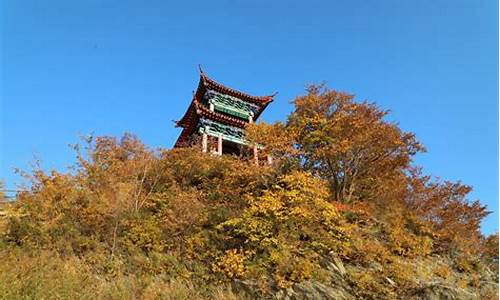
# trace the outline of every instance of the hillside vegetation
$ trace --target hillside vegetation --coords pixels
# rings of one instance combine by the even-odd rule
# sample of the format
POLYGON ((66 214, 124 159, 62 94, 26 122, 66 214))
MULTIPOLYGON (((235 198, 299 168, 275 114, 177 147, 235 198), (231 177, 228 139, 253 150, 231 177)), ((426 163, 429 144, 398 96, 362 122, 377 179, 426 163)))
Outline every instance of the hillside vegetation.
POLYGON ((251 125, 247 132, 248 140, 265 146, 262 155, 273 155, 273 165, 256 166, 250 161, 231 156, 213 156, 201 153, 199 147, 165 150, 151 150, 133 136, 89 138, 76 148, 77 160, 71 173, 43 172, 40 168, 24 174, 30 181, 30 190, 18 194, 15 202, 4 207, 4 216, 0 216, 0 299, 245 299, 266 298, 289 299, 498 299, 498 234, 486 237, 480 233, 480 222, 488 213, 485 207, 466 198, 471 188, 461 183, 435 180, 412 163, 412 157, 425 150, 413 134, 401 130, 397 125, 383 120, 387 113, 373 104, 355 102, 352 96, 317 86, 310 86, 306 93, 293 101, 295 108, 284 123, 251 125))

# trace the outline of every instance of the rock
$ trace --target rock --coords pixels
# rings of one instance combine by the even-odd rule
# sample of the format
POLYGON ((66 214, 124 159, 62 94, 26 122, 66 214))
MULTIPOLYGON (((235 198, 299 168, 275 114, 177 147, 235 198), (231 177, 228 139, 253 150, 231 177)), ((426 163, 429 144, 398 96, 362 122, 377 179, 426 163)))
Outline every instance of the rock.
MULTIPOLYGON (((439 257, 430 257, 407 265, 414 268, 414 276, 411 282, 400 284, 389 274, 380 272, 381 278, 375 278, 378 290, 364 290, 365 286, 357 284, 355 274, 361 274, 365 271, 372 272, 383 269, 381 264, 374 262, 368 266, 364 266, 348 264, 344 265, 341 259, 332 255, 322 259, 320 264, 322 269, 321 276, 321 281, 313 278, 303 282, 293 284, 291 288, 285 289, 279 289, 275 283, 271 283, 271 290, 264 294, 259 294, 257 283, 253 281, 236 280, 234 284, 239 286, 238 290, 242 290, 253 299, 300 300, 304 299, 325 300, 349 300, 362 299, 361 297, 380 299, 436 300, 449 300, 498 299, 498 275, 492 272, 484 271, 479 283, 479 287, 473 287, 466 285, 458 285, 456 281, 464 278, 465 274, 452 272, 447 280, 427 272, 426 266, 434 266, 444 260, 439 257)), ((450 264, 445 261, 446 266, 450 264)))
POLYGON ((385 278, 387 282, 393 286, 397 285, 396 284, 394 281, 387 277, 385 278))
POLYGON ((356 299, 349 292, 349 287, 347 283, 343 280, 326 284, 316 281, 311 280, 311 281, 304 282, 299 284, 295 284, 293 287, 295 294, 292 299, 296 300, 303 299, 318 299, 341 300, 347 300, 356 299))
POLYGON ((343 276, 347 273, 345 268, 342 262, 338 257, 334 257, 333 260, 334 264, 337 268, 338 272, 343 276))
POLYGON ((430 284, 417 289, 410 297, 410 299, 419 300, 474 300, 479 298, 476 295, 462 289, 448 286, 440 284, 430 284))
POLYGON ((347 274, 347 272, 342 262, 338 257, 334 257, 333 260, 327 259, 325 259, 323 260, 321 265, 328 270, 331 271, 335 272, 339 274, 343 277, 347 274))

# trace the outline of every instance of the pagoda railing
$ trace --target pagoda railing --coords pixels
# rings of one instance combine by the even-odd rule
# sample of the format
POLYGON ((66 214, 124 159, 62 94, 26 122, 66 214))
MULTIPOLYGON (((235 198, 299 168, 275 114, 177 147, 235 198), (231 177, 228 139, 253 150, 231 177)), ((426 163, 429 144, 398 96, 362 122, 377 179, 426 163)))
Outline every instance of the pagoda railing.
POLYGON ((203 134, 204 133, 211 136, 217 137, 222 136, 223 139, 233 142, 238 144, 247 145, 247 142, 244 136, 244 131, 243 129, 227 125, 226 125, 203 118, 200 122, 199 132, 203 134))

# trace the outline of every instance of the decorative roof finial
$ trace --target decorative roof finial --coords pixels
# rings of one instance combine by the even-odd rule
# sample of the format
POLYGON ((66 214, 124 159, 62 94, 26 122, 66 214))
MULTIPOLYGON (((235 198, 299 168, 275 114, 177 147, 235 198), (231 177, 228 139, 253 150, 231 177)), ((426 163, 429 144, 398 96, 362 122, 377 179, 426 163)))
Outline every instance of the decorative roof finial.
POLYGON ((198 64, 199 71, 201 75, 205 75, 205 74, 202 68, 201 64, 198 64))

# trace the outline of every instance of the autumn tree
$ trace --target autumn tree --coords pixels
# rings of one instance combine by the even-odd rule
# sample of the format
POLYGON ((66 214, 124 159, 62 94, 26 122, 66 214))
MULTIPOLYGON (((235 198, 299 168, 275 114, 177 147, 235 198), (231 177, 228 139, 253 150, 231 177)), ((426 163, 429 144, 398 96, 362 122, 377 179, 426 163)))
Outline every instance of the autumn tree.
POLYGON ((422 170, 418 168, 413 170, 409 173, 408 180, 408 190, 405 201, 408 206, 408 210, 421 219, 431 224, 437 243, 437 251, 444 251, 453 252, 457 250, 476 253, 481 250, 477 246, 481 244, 482 236, 480 229, 480 223, 489 213, 484 205, 477 200, 472 202, 467 199, 468 194, 471 192, 472 188, 459 182, 453 182, 447 181, 443 182, 435 181, 429 176, 422 175, 422 170))
MULTIPOLYGON (((134 278, 127 286, 137 286, 140 291, 133 291, 131 298, 147 295, 146 282, 162 285, 179 278, 205 285, 227 283, 250 284, 257 296, 275 295, 279 289, 290 291, 302 284, 302 290, 319 282, 322 289, 336 284, 357 299, 406 299, 425 288, 422 284, 451 283, 450 276, 455 276, 458 285, 489 300, 496 290, 483 287, 484 278, 493 278, 492 272, 482 271, 485 265, 489 268, 498 262, 498 234, 486 238, 481 234, 480 223, 489 212, 477 201, 469 201, 470 187, 461 183, 436 180, 412 164, 412 157, 424 149, 412 133, 403 132, 397 125, 386 120, 387 112, 372 103, 356 102, 352 95, 328 89, 320 85, 308 87, 306 94, 293 100, 295 108, 286 122, 252 124, 247 127, 247 140, 258 147, 260 154, 273 156, 273 163, 257 166, 252 162, 230 155, 215 156, 200 152, 199 147, 151 150, 134 136, 87 138, 82 146, 76 146, 77 161, 71 172, 45 171, 37 167, 29 176, 29 189, 17 195, 10 214, 1 220, 0 253, 8 253, 6 261, 16 261, 17 251, 25 251, 30 255, 47 251, 42 257, 58 257, 54 262, 74 264, 86 270, 84 278, 96 278, 99 283, 134 278)), ((38 270, 28 263, 25 270, 38 270)), ((67 268, 50 268, 54 273, 67 268)), ((23 254, 20 260, 31 262, 23 254)), ((14 273, 6 278, 19 278, 14 273)))
POLYGON ((497 273, 498 275, 499 251, 499 236, 498 232, 495 233, 490 235, 483 240, 483 251, 482 256, 485 260, 497 273))
POLYGON ((264 155, 272 155, 276 160, 290 159, 296 157, 299 153, 296 147, 293 131, 282 122, 276 122, 272 124, 264 122, 250 124, 246 129, 246 136, 250 143, 263 146, 260 151, 264 155))
MULTIPOLYGON (((397 124, 385 121, 388 111, 382 110, 373 103, 354 101, 354 96, 326 88, 322 85, 312 85, 307 88, 307 94, 296 98, 292 102, 295 106, 294 111, 289 115, 287 123, 263 124, 252 126, 249 131, 250 138, 282 158, 288 159, 292 158, 299 162, 302 168, 328 181, 331 192, 331 199, 347 203, 362 201, 372 205, 370 215, 384 219, 388 227, 396 229, 403 226, 417 236, 429 236, 433 234, 436 239, 435 247, 439 249, 472 249, 481 239, 480 222, 489 212, 477 201, 471 202, 466 198, 472 188, 458 183, 432 181, 430 177, 424 176, 412 164, 412 158, 416 153, 425 151, 423 145, 418 142, 414 134, 402 131, 397 124)), ((390 235, 400 237, 393 240, 397 245, 407 233, 393 231, 390 235)))
MULTIPOLYGON (((217 270, 243 277, 247 272, 254 277, 259 277, 257 266, 266 265, 271 266, 272 276, 279 286, 288 287, 294 282, 299 282, 311 277, 315 267, 323 257, 342 254, 345 247, 347 238, 343 228, 339 221, 339 215, 337 209, 328 200, 328 189, 324 181, 302 171, 296 171, 287 175, 281 176, 273 187, 265 191, 260 197, 248 197, 249 206, 238 216, 218 225, 218 229, 224 233, 225 243, 225 256, 234 257, 237 253, 241 258, 240 264, 226 263, 224 259, 217 266, 217 270), (237 272, 239 265, 242 272, 237 272)), ((261 274, 266 276, 270 274, 261 274)))
POLYGON ((414 134, 401 131, 397 125, 384 120, 388 112, 381 110, 374 104, 365 102, 357 103, 352 95, 328 89, 321 85, 308 86, 307 95, 296 98, 293 102, 295 109, 288 119, 288 126, 295 136, 296 144, 302 155, 305 168, 329 180, 331 189, 336 200, 349 203, 356 199, 362 200, 369 197, 369 191, 381 185, 383 181, 406 169, 409 165, 414 154, 424 150, 423 146, 416 140, 414 134))

